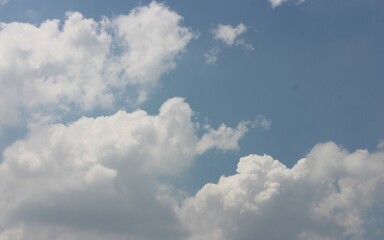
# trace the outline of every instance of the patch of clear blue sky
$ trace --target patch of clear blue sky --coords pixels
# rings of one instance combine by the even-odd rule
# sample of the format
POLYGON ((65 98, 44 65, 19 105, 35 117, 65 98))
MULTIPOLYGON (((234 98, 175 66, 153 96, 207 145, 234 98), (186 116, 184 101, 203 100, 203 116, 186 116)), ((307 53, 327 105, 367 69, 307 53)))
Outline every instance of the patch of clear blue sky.
MULTIPOLYGON (((378 142, 384 135, 384 0, 308 0, 299 5, 289 3, 275 9, 271 8, 267 0, 169 0, 163 2, 184 17, 184 24, 202 33, 198 39, 191 42, 185 54, 179 60, 176 69, 163 77, 161 85, 141 108, 155 114, 160 104, 170 97, 177 96, 185 97, 194 110, 200 113, 202 123, 206 117, 210 124, 216 127, 223 122, 234 127, 240 120, 252 120, 260 113, 272 120, 272 128, 267 131, 252 130, 240 143, 241 149, 237 152, 223 154, 217 151, 212 151, 202 156, 189 173, 185 174, 184 184, 190 185, 193 179, 195 185, 216 180, 219 175, 233 173, 239 157, 254 153, 262 154, 267 153, 291 166, 317 143, 332 140, 352 151, 358 148, 375 149, 378 142), (236 25, 241 22, 249 27, 244 39, 255 47, 254 52, 246 52, 239 48, 228 48, 223 46, 216 65, 208 65, 204 63, 203 53, 218 45, 211 37, 210 30, 219 23, 236 25)), ((135 6, 146 4, 151 1, 129 1, 79 0, 61 1, 39 0, 34 1, 20 0, 11 0, 7 5, 0 7, 0 22, 29 21, 38 23, 48 18, 56 18, 63 19, 65 12, 69 10, 78 11, 87 17, 98 19, 102 16, 110 17, 127 12, 135 6)))

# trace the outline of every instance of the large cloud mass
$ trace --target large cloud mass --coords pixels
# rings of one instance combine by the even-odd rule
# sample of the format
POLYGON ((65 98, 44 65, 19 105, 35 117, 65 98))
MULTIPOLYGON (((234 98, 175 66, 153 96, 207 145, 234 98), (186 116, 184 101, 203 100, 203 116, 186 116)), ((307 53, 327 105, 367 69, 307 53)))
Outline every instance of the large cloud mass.
POLYGON ((35 130, 26 139, 18 141, 5 150, 3 162, 0 166, 0 227, 0 239, 114 239, 212 239, 222 240, 229 239, 334 239, 381 239, 384 235, 382 228, 384 217, 384 152, 369 153, 364 149, 351 153, 331 142, 320 144, 314 147, 306 157, 290 168, 269 156, 250 155, 239 160, 236 174, 232 176, 222 176, 217 184, 207 184, 193 196, 187 198, 168 181, 163 181, 164 177, 175 176, 187 170, 196 156, 213 147, 225 150, 235 149, 239 139, 248 129, 246 123, 240 123, 236 129, 222 126, 217 129, 209 129, 202 137, 196 134, 198 125, 191 121, 192 109, 180 98, 173 98, 164 103, 157 115, 150 115, 140 110, 130 113, 121 111, 109 117, 83 118, 68 125, 57 124, 35 130), (224 145, 225 139, 233 144, 224 145))
POLYGON ((369 154, 365 149, 350 153, 331 142, 315 146, 305 159, 300 160, 293 168, 289 169, 280 162, 267 155, 262 156, 252 155, 240 159, 236 175, 221 178, 217 184, 207 184, 194 196, 185 201, 180 211, 181 217, 192 234, 191 239, 215 239, 219 240, 232 239, 335 239, 382 239, 384 235, 383 229, 384 217, 384 152, 369 154))
POLYGON ((175 59, 185 48, 194 35, 189 29, 180 25, 182 20, 181 16, 159 3, 153 2, 150 5, 136 8, 127 15, 122 15, 110 20, 105 18, 98 22, 92 19, 87 19, 77 12, 68 12, 66 20, 62 23, 58 20, 48 20, 39 26, 17 22, 0 24, 0 83, 2 87, 0 91, 0 124, 12 124, 21 120, 20 114, 28 113, 41 114, 44 110, 49 113, 66 111, 74 105, 84 110, 94 109, 95 107, 110 108, 127 89, 134 88, 128 93, 139 92, 130 97, 131 101, 140 102, 145 100, 148 90, 156 86, 160 76, 175 67, 175 59))
MULTIPOLYGON (((3 162, 0 167, 0 225, 8 230, 2 235, 22 232, 22 239, 60 239, 70 233, 74 239, 81 239, 82 234, 94 233, 105 238, 107 234, 143 239, 179 239, 184 232, 175 212, 177 202, 172 194, 172 187, 162 183, 159 179, 168 176, 175 176, 187 168, 197 154, 204 153, 199 147, 201 140, 195 133, 197 125, 191 121, 192 109, 180 98, 173 98, 163 104, 158 115, 152 116, 141 110, 130 113, 120 111, 110 117, 82 118, 68 125, 57 124, 36 129, 24 140, 16 142, 5 150, 3 162), (22 225, 22 230, 10 230, 22 225), (42 236, 42 231, 48 235, 42 236)), ((221 150, 230 150, 232 146, 220 146, 221 150)), ((238 131, 227 127, 226 132, 238 131)), ((204 151, 216 146, 205 146, 204 151)), ((248 131, 244 126, 242 133, 248 131)), ((220 129, 211 131, 220 132, 220 129)), ((205 134, 202 139, 207 139, 205 134)))
MULTIPOLYGON (((66 113, 112 107, 128 95, 130 100, 140 102, 145 100, 149 91, 157 85, 162 75, 175 67, 175 61, 195 34, 181 25, 182 17, 162 4, 153 2, 149 5, 136 8, 128 14, 98 21, 86 18, 76 11, 68 13, 65 21, 49 20, 39 26, 17 22, 0 24, 0 126, 38 119, 40 123, 29 129, 27 135, 10 145, 4 150, 0 164, 0 240, 78 240, 82 239, 105 240, 162 240, 231 240, 235 239, 340 240, 362 239, 377 240, 384 238, 384 142, 379 143, 377 152, 370 153, 364 149, 350 152, 332 142, 318 144, 291 169, 267 155, 250 155, 240 159, 236 174, 222 177, 215 183, 206 184, 195 195, 186 193, 176 187, 175 181, 193 165, 198 156, 214 148, 221 151, 238 150, 241 138, 252 128, 269 129, 272 122, 261 114, 252 122, 242 121, 234 129, 223 124, 216 128, 209 126, 200 127, 198 122, 193 121, 193 111, 183 98, 168 99, 154 116, 140 109, 132 112, 119 111, 110 116, 84 117, 70 123, 53 124, 50 120, 66 113)), ((240 24, 235 27, 220 24, 214 31, 216 39, 229 46, 245 44, 239 38, 246 30, 246 25, 240 24)), ((215 62, 219 51, 213 51, 208 61, 215 62)), ((271 0, 274 7, 282 4, 286 0, 271 0)))

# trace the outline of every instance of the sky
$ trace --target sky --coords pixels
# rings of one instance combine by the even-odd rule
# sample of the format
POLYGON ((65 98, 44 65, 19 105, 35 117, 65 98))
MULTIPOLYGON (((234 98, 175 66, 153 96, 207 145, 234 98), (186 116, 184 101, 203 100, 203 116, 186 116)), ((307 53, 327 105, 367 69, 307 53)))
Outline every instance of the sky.
POLYGON ((0 0, 0 218, 0 240, 78 240, 83 239, 108 240, 234 240, 274 239, 325 240, 384 239, 384 112, 382 107, 384 100, 384 2, 380 0, 227 0, 101 1, 0 0))

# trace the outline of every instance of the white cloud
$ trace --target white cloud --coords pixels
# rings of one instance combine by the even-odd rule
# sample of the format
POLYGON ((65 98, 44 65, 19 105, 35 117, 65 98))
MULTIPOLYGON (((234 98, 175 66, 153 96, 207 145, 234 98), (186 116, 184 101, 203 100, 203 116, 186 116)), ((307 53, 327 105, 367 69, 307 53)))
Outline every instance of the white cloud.
POLYGON ((222 150, 238 150, 239 146, 238 147, 238 142, 243 135, 248 131, 247 122, 242 122, 234 129, 228 127, 224 124, 220 125, 218 129, 213 129, 209 126, 205 126, 208 132, 202 136, 201 140, 198 142, 196 148, 199 153, 202 153, 211 148, 216 148, 222 150))
POLYGON ((274 8, 281 5, 288 0, 269 0, 273 8, 274 8))
POLYGON ((10 1, 8 0, 0 0, 0 5, 4 5, 10 1))
POLYGON ((315 146, 305 159, 300 160, 293 168, 289 169, 280 162, 267 155, 262 156, 252 155, 241 158, 235 175, 221 178, 217 184, 207 184, 194 196, 186 200, 181 208, 179 213, 185 224, 189 228, 191 235, 190 239, 202 240, 207 239, 227 240, 234 239, 365 239, 382 239, 384 235, 382 224, 384 220, 384 156, 383 152, 369 154, 365 149, 350 153, 330 142, 315 146))
POLYGON ((29 133, 26 139, 17 141, 5 150, 0 168, 0 229, 4 229, 0 236, 23 235, 19 239, 158 239, 182 239, 186 232, 175 211, 178 202, 172 194, 172 186, 165 185, 158 179, 165 176, 176 176, 189 167, 196 156, 213 147, 228 150, 237 148, 237 142, 244 133, 244 127, 241 122, 235 131, 223 125, 216 130, 209 128, 201 140, 197 135, 197 125, 191 119, 193 113, 189 105, 180 98, 174 98, 167 101, 161 106, 158 115, 149 115, 140 109, 131 113, 120 111, 111 116, 92 118, 82 118, 68 125, 56 124, 40 127, 29 133), (212 135, 215 142, 197 151, 197 146, 212 135))
POLYGON ((175 58, 179 53, 183 52, 187 44, 195 35, 187 28, 179 25, 183 18, 163 5, 153 2, 148 6, 135 8, 129 15, 123 15, 114 19, 114 23, 117 27, 117 35, 123 40, 126 51, 122 55, 120 64, 126 65, 124 73, 130 79, 134 82, 138 82, 142 84, 156 84, 160 75, 175 67, 175 58))
POLYGON ((0 169, 0 239, 63 239, 67 240, 100 239, 122 240, 127 238, 140 240, 155 239, 225 240, 236 239, 349 239, 363 239, 378 240, 383 238, 382 224, 384 213, 384 152, 369 153, 364 149, 351 153, 331 142, 316 145, 306 157, 290 168, 269 156, 250 155, 240 159, 236 175, 222 176, 217 184, 207 184, 195 195, 185 199, 174 187, 161 181, 161 177, 174 177, 188 169, 198 155, 211 148, 226 150, 238 150, 238 141, 256 122, 261 128, 264 118, 260 116, 253 122, 241 122, 235 129, 222 125, 215 129, 207 125, 201 138, 197 136, 197 124, 192 121, 193 112, 182 98, 173 98, 163 103, 157 115, 149 115, 140 109, 131 113, 120 111, 111 116, 92 118, 82 118, 68 125, 57 124, 40 127, 6 149, 0 169))
POLYGON ((217 62, 218 58, 218 56, 221 50, 219 49, 221 48, 215 47, 211 49, 208 52, 204 53, 204 56, 206 64, 213 64, 217 62))
MULTIPOLYGON (((227 25, 219 24, 212 30, 212 32, 214 39, 230 47, 234 46, 238 46, 242 47, 246 51, 253 51, 254 47, 250 44, 245 41, 241 36, 247 31, 247 27, 242 22, 235 27, 231 25, 227 25)), ((219 54, 221 50, 221 48, 217 46, 212 48, 207 52, 204 53, 204 56, 206 64, 213 64, 217 62, 219 54)))
POLYGON ((138 7, 126 15, 121 15, 111 20, 106 18, 99 21, 85 18, 78 12, 67 13, 67 17, 63 23, 58 20, 48 20, 39 26, 16 22, 0 24, 0 83, 2 87, 0 91, 0 125, 14 124, 21 120, 22 115, 52 113, 66 112, 73 106, 79 107, 85 111, 100 107, 105 108, 111 108, 117 100, 126 93, 125 89, 132 89, 127 92, 133 93, 138 90, 136 95, 125 97, 139 102, 146 100, 148 91, 157 85, 161 76, 174 68, 176 64, 175 60, 185 49, 190 40, 195 36, 188 28, 181 26, 182 17, 162 4, 153 2, 147 6, 138 7))
MULTIPOLYGON (((207 125, 201 137, 197 135, 197 124, 191 120, 193 112, 182 98, 173 98, 163 103, 157 115, 150 115, 141 109, 130 113, 121 110, 114 115, 94 118, 82 118, 69 124, 48 124, 59 119, 60 113, 72 110, 73 105, 85 111, 100 107, 111 108, 119 98, 132 88, 136 102, 145 102, 151 89, 157 85, 162 75, 175 67, 177 58, 195 35, 188 28, 181 26, 182 17, 161 4, 153 2, 147 6, 136 8, 128 14, 98 21, 85 18, 78 12, 68 13, 65 21, 49 20, 39 26, 23 23, 0 23, 0 125, 18 123, 26 114, 32 122, 28 136, 7 147, 0 162, 0 240, 55 239, 59 240, 102 239, 120 240, 177 239, 203 240, 260 239, 367 239, 374 240, 383 239, 384 205, 384 163, 383 140, 378 144, 379 152, 373 153, 361 150, 351 153, 331 142, 316 145, 306 157, 290 168, 269 156, 250 155, 240 159, 235 176, 222 176, 217 184, 206 184, 196 195, 180 200, 179 190, 161 180, 165 177, 175 177, 188 169, 198 155, 212 148, 223 150, 239 150, 239 141, 250 128, 270 129, 271 121, 260 114, 254 122, 241 122, 235 129, 222 124, 216 130, 207 125)), ((251 48, 240 36, 246 31, 246 25, 240 24, 235 27, 220 24, 214 32, 216 39, 229 46, 238 45, 251 48)), ((207 63, 217 62, 218 48, 205 54, 207 63)), ((286 0, 270 0, 274 8, 286 0)))
POLYGON ((230 150, 238 150, 239 148, 238 142, 249 130, 251 128, 258 128, 268 130, 271 126, 271 121, 262 115, 258 115, 253 122, 245 121, 240 122, 235 129, 227 126, 225 124, 221 124, 217 129, 213 129, 211 126, 207 125, 204 127, 207 132, 201 138, 196 147, 197 152, 202 153, 209 149, 216 148, 223 151, 230 150))
POLYGON ((243 34, 247 29, 247 27, 242 23, 241 23, 234 27, 230 25, 224 25, 220 24, 213 30, 214 38, 224 43, 229 46, 231 46, 238 40, 239 36, 243 34))
MULTIPOLYGON (((291 0, 269 0, 270 4, 271 2, 272 8, 275 8, 282 5, 283 4, 291 0)), ((297 4, 300 4, 304 2, 306 0, 295 0, 297 4)))
POLYGON ((103 166, 100 164, 95 164, 85 175, 85 181, 88 183, 92 183, 96 182, 97 183, 103 181, 108 181, 112 180, 116 177, 117 173, 118 172, 114 169, 107 168, 103 166))

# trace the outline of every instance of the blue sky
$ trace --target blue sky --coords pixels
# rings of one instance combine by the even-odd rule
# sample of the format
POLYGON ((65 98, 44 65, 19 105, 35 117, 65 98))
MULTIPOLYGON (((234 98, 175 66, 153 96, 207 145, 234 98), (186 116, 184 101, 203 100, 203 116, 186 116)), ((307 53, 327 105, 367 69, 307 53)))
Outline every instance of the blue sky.
POLYGON ((126 1, 48 1, 0 0, 0 148, 3 153, 0 166, 0 191, 5 200, 0 201, 0 239, 252 239, 256 236, 263 239, 382 239, 384 234, 381 228, 384 220, 384 112, 381 106, 384 101, 384 1, 339 0, 271 1, 266 0, 126 1), (293 218, 297 219, 297 223, 288 223, 293 218), (274 232, 272 226, 282 230, 274 232))

